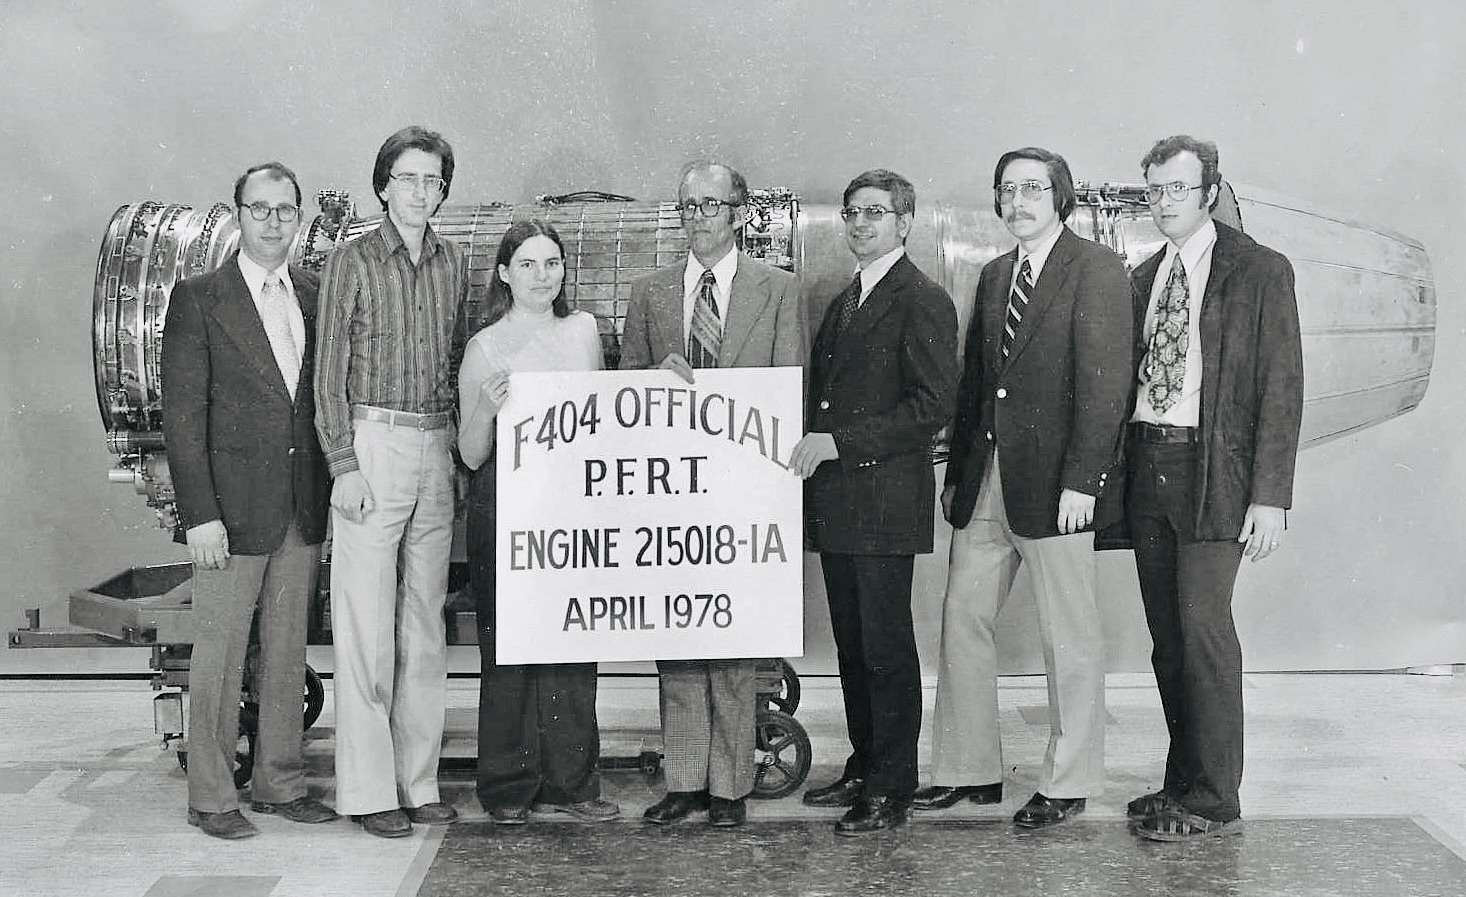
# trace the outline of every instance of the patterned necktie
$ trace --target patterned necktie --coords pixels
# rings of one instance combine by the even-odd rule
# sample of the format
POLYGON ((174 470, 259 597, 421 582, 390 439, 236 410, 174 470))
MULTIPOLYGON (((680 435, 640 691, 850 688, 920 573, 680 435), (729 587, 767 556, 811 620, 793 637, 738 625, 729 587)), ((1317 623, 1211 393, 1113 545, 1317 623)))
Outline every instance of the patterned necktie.
POLYGON ((1033 286, 1032 271, 1029 259, 1025 258, 1020 267, 1018 276, 1014 283, 1007 305, 1007 313, 1000 345, 1002 358, 1008 358, 1017 330, 1026 311, 1029 300, 1029 294, 1033 286))
POLYGON ((693 368, 717 368, 721 339, 721 327, 715 289, 715 277, 711 269, 705 269, 700 279, 699 293, 694 305, 689 337, 688 360, 693 368))
POLYGON ((860 295, 862 291, 860 274, 857 272, 851 284, 837 299, 839 303, 836 330, 837 337, 843 334, 848 327, 859 306, 860 295))
POLYGON ((272 277, 264 284, 261 294, 260 312, 262 321, 278 366, 292 399, 294 399, 301 369, 301 354, 290 325, 289 304, 289 295, 280 277, 272 277))
POLYGON ((1170 275, 1157 304, 1154 332, 1150 341, 1145 373, 1148 380, 1151 405, 1160 413, 1164 413, 1181 399, 1185 368, 1185 361, 1189 343, 1189 288, 1184 267, 1178 256, 1173 259, 1170 275))

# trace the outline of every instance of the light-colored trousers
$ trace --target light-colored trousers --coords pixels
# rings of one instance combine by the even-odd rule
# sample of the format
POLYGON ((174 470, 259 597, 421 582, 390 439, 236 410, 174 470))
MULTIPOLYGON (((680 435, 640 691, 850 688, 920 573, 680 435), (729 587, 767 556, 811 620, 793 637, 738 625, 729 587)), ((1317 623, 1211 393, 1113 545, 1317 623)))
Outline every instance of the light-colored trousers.
POLYGON ((374 421, 355 420, 353 444, 358 463, 372 491, 375 507, 357 524, 332 510, 331 600, 335 677, 337 807, 341 813, 359 815, 439 801, 437 777, 446 702, 446 637, 444 615, 454 511, 453 473, 450 447, 456 435, 452 426, 426 431, 374 421))
POLYGON ((749 659, 658 661, 665 781, 668 792, 707 790, 712 796, 731 800, 744 797, 753 790, 756 704, 756 660, 749 659))
POLYGON ((1068 799, 1098 795, 1104 786, 1104 651, 1097 600, 1092 532, 1033 539, 1017 536, 1008 527, 996 454, 982 485, 973 519, 966 528, 952 532, 947 591, 944 599, 933 735, 933 784, 952 787, 1002 782, 1003 768, 997 706, 995 620, 1008 595, 1020 564, 1026 566, 1032 579, 1048 683, 1050 735, 1037 790, 1048 797, 1068 799))
POLYGON ((224 569, 194 569, 192 603, 194 634, 189 673, 188 783, 189 807, 214 814, 239 808, 234 778, 242 677, 255 610, 259 608, 259 648, 254 697, 260 709, 250 796, 257 801, 283 804, 307 794, 302 757, 304 668, 309 603, 316 586, 320 546, 303 544, 295 523, 290 524, 282 544, 270 555, 232 555, 224 569))

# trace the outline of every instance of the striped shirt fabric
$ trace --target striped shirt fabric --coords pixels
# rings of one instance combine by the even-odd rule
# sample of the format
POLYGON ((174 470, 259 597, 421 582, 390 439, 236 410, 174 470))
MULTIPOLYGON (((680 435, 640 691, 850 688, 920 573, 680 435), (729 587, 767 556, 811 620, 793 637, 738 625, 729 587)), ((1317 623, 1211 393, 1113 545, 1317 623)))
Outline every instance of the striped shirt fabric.
POLYGON ((353 447, 352 405, 362 404, 415 413, 434 413, 452 410, 456 398, 451 359, 454 341, 467 291, 467 278, 458 246, 427 227, 419 262, 415 266, 398 231, 388 216, 378 229, 334 251, 327 260, 321 279, 315 382, 318 433, 332 477, 359 468, 353 447))

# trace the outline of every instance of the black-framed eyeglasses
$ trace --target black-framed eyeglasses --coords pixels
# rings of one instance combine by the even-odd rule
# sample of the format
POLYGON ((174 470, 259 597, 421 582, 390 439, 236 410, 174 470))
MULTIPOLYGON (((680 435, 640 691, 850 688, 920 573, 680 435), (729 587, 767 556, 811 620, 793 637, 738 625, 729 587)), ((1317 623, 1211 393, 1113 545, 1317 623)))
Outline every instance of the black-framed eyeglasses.
POLYGON ((876 205, 862 207, 850 206, 842 208, 839 213, 841 218, 847 222, 853 221, 862 216, 873 222, 879 222, 887 215, 894 215, 899 214, 895 210, 876 205))
POLYGON ((283 204, 272 206, 263 202, 257 202, 241 207, 248 210, 251 217, 257 221, 267 221, 273 213, 281 224, 294 222, 300 215, 300 208, 291 204, 283 204))
POLYGON ((690 199, 681 201, 676 207, 682 220, 692 220, 699 211, 704 218, 713 218, 719 216, 724 208, 737 208, 739 203, 712 198, 706 198, 699 201, 690 199))
POLYGON ((1159 185, 1147 185, 1145 192, 1146 199, 1151 204, 1158 203, 1163 195, 1175 202, 1183 202, 1192 190, 1204 189, 1204 185, 1191 185, 1178 181, 1159 185))
POLYGON ((411 191, 421 186, 428 195, 440 194, 445 187, 446 181, 438 175, 410 173, 399 173, 390 175, 390 179, 402 189, 411 191))
POLYGON ((996 185, 994 189, 995 195, 1000 203, 1011 202, 1015 195, 1020 195, 1025 199, 1031 201, 1037 200, 1042 197, 1043 193, 1054 188, 1051 184, 1046 185, 1034 180, 1026 180, 1018 183, 1008 182, 1003 182, 996 185))

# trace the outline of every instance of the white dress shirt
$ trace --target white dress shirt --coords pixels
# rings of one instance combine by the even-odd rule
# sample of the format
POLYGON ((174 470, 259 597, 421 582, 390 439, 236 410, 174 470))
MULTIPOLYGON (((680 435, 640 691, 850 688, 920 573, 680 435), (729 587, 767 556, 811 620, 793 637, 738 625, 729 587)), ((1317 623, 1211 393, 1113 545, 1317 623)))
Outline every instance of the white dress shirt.
MULTIPOLYGON (((718 302, 717 317, 719 332, 723 330, 727 315, 732 282, 736 272, 738 252, 736 248, 732 248, 719 260, 711 266, 715 281, 715 294, 718 302)), ((701 280, 704 269, 708 271, 694 256, 689 253, 684 273, 683 340, 685 345, 689 338, 694 308, 699 297, 701 280)))
POLYGON ((1218 236, 1214 222, 1208 219, 1182 246, 1167 242, 1166 257, 1159 267, 1152 287, 1143 327, 1144 342, 1148 347, 1156 328, 1157 306, 1166 288, 1173 266, 1179 262, 1186 273, 1188 290, 1188 341, 1180 399, 1163 413, 1154 408, 1150 399, 1150 382, 1145 375, 1148 359, 1143 357, 1139 372, 1139 386, 1135 410, 1130 420, 1171 426, 1190 427, 1199 426, 1203 366, 1201 336, 1199 328, 1200 312, 1211 268, 1212 251, 1218 236))

